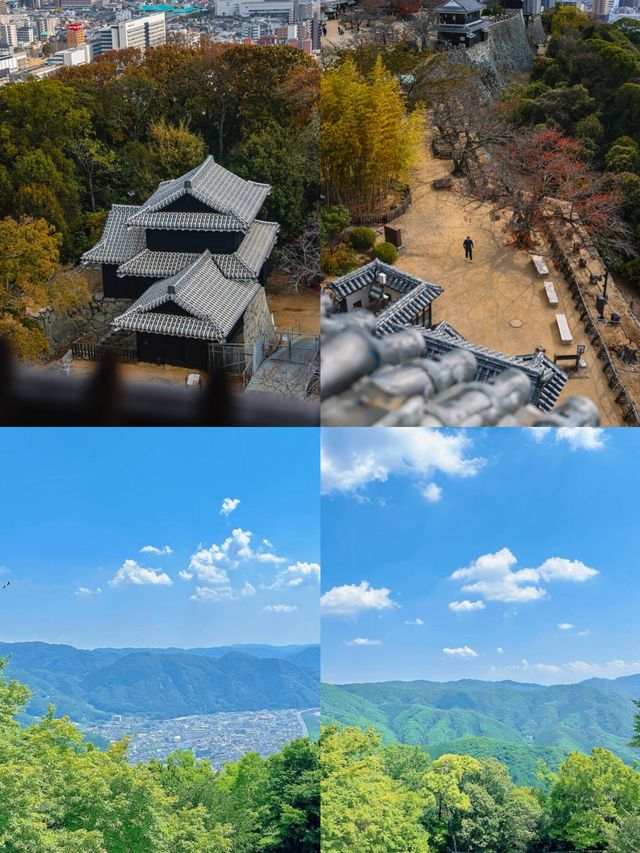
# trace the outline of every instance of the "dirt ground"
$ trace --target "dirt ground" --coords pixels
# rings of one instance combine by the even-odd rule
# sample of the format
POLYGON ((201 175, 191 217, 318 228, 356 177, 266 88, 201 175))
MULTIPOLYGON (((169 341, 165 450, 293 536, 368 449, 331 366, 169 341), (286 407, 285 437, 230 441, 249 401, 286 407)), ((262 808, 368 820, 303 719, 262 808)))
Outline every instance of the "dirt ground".
MULTIPOLYGON (((434 159, 426 143, 411 181, 413 202, 407 213, 395 220, 393 225, 402 229, 403 246, 395 266, 444 287, 444 292, 433 304, 433 322, 445 320, 471 341, 511 355, 526 354, 541 346, 552 360, 555 354, 575 354, 577 344, 586 344, 585 360, 587 366, 576 373, 568 371, 570 377, 558 401, 574 395, 588 396, 599 406, 603 425, 618 426, 624 423, 596 354, 588 342, 566 283, 550 258, 546 259, 551 274, 543 278, 537 274, 529 253, 508 245, 503 222, 492 220, 489 206, 466 202, 455 179, 453 190, 434 190, 430 182, 451 172, 451 162, 434 159), (555 319, 556 313, 565 313, 574 342, 564 345, 560 339, 555 319), (553 280, 559 300, 559 307, 549 306, 543 284, 544 278, 553 280), (467 235, 471 236, 475 245, 473 264, 465 260, 462 244, 467 235)), ((546 256, 549 249, 542 241, 535 251, 546 256)))
POLYGON ((276 328, 282 331, 290 330, 300 333, 320 334, 320 297, 317 291, 310 289, 305 289, 296 294, 287 292, 287 282, 284 276, 274 272, 269 278, 266 284, 266 294, 269 308, 273 315, 276 328))

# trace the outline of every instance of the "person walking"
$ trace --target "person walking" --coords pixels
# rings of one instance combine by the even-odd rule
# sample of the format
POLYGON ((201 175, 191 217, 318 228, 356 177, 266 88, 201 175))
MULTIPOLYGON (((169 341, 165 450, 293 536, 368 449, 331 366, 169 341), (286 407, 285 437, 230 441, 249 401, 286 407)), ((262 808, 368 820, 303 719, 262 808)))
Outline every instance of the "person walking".
POLYGON ((463 242, 463 246, 465 251, 465 259, 469 259, 470 262, 473 262, 473 252, 474 244, 472 239, 468 236, 463 242))

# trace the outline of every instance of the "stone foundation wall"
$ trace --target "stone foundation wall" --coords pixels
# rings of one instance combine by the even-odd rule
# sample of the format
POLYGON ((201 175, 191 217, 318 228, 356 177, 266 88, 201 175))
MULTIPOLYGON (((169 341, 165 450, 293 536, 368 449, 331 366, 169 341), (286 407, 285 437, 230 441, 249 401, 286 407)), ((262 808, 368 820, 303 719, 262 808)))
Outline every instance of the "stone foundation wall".
POLYGON ((72 312, 60 314, 55 312, 50 308, 43 309, 34 318, 46 337, 52 355, 59 355, 70 347, 73 342, 81 337, 92 343, 96 343, 111 331, 111 321, 120 314, 131 304, 131 300, 118 300, 104 297, 101 292, 93 294, 89 302, 72 312))
POLYGON ((251 352, 254 345, 263 334, 273 332, 274 326, 269 309, 264 288, 261 287, 256 295, 245 311, 244 318, 243 338, 246 351, 251 352))
POLYGON ((474 67, 480 71, 484 87, 492 94, 506 86, 506 78, 514 74, 530 72, 533 65, 534 50, 529 37, 522 13, 518 12, 491 25, 487 40, 468 49, 458 49, 447 54, 449 61, 474 67))

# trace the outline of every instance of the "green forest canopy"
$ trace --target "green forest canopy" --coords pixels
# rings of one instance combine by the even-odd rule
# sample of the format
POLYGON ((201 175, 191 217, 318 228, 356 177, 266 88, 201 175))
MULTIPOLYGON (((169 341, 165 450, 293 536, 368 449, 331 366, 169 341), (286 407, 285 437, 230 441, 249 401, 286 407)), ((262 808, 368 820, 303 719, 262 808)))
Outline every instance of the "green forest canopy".
POLYGON ((589 756, 571 753, 555 773, 541 765, 539 788, 519 787, 511 780, 507 768, 496 759, 447 754, 432 759, 421 747, 404 744, 381 745, 380 735, 373 729, 343 728, 326 726, 321 733, 322 787, 322 850, 331 853, 446 853, 458 850, 468 853, 540 853, 544 851, 608 851, 612 853, 631 853, 640 849, 640 774, 605 749, 595 748, 589 756))
POLYGON ((261 215, 282 224, 282 241, 290 240, 303 231, 315 208, 319 194, 318 67, 307 55, 292 47, 225 46, 205 43, 196 48, 166 46, 148 50, 143 56, 135 48, 108 53, 88 65, 61 70, 55 78, 12 83, 0 88, 0 248, 33 242, 35 251, 7 256, 0 250, 0 336, 8 338, 19 357, 36 360, 48 350, 41 329, 30 319, 32 313, 51 305, 56 309, 77 307, 89 298, 83 278, 58 276, 60 265, 75 264, 83 251, 96 242, 112 203, 139 204, 151 194, 161 180, 177 177, 201 162, 208 153, 242 177, 273 185, 261 215), (32 254, 45 260, 38 265, 32 254))
POLYGON ((11 853, 239 853, 317 853, 319 830, 319 754, 317 744, 307 739, 294 740, 279 753, 264 759, 252 752, 216 773, 206 761, 197 761, 191 752, 176 752, 165 760, 133 765, 128 764, 126 740, 101 750, 94 747, 68 718, 56 719, 52 708, 41 720, 21 729, 15 718, 29 700, 29 689, 17 681, 8 681, 4 674, 6 659, 0 660, 0 850, 11 853))

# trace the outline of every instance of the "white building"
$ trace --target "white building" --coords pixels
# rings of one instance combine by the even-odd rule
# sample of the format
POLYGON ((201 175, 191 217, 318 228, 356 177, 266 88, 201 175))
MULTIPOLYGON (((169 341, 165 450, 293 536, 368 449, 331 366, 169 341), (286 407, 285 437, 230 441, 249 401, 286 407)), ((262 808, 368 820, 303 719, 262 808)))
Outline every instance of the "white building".
POLYGON ((49 63, 59 66, 69 67, 87 64, 92 60, 90 44, 83 44, 77 47, 65 49, 57 52, 50 58, 49 63))
POLYGON ((118 50, 129 48, 137 48, 143 51, 147 48, 166 44, 166 21, 164 11, 144 17, 121 22, 111 27, 112 35, 113 49, 118 50))
POLYGON ((15 24, 0 24, 0 44, 4 46, 15 47, 18 45, 18 41, 17 28, 15 24))
POLYGON ((113 50, 121 50, 127 48, 137 48, 143 51, 147 48, 167 44, 165 14, 162 12, 139 18, 124 20, 98 31, 92 44, 94 56, 113 50))
POLYGON ((288 16, 293 10, 293 0, 215 0, 215 15, 221 17, 249 17, 255 15, 283 14, 288 16))

